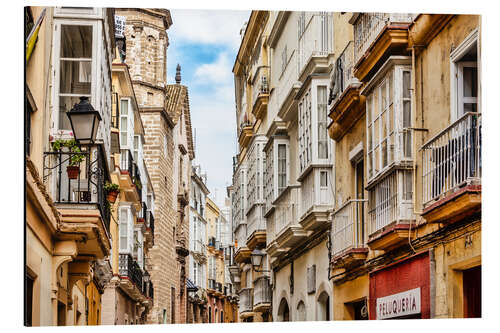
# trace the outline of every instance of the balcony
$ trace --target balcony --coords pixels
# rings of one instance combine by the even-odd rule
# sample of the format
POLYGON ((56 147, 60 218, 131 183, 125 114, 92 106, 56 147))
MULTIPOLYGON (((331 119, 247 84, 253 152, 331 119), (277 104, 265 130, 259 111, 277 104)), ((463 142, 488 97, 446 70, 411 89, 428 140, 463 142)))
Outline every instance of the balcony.
POLYGON ((239 295, 239 311, 240 317, 244 318, 253 315, 253 288, 245 288, 240 290, 239 295))
POLYGON ((354 27, 354 75, 362 82, 372 71, 377 63, 384 62, 388 55, 405 54, 408 43, 408 28, 415 15, 407 13, 394 14, 384 13, 362 13, 358 14, 354 14, 350 22, 354 27))
POLYGON ((141 269, 136 261, 132 257, 130 254, 125 254, 119 253, 119 263, 120 286, 129 296, 135 300, 140 301, 145 301, 145 298, 143 282, 143 274, 141 269))
POLYGON ((137 213, 137 222, 141 223, 145 223, 146 222, 147 214, 147 207, 145 202, 142 202, 141 207, 141 208, 137 213))
POLYGON ((351 40, 342 53, 336 61, 332 79, 333 87, 330 91, 329 104, 331 104, 329 117, 333 120, 328 129, 330 137, 339 143, 342 138, 352 127, 364 114, 365 96, 360 95, 360 88, 361 84, 357 78, 353 75, 354 57, 354 44, 351 40))
POLYGON ((136 209, 140 209, 140 203, 142 199, 142 186, 140 183, 140 178, 138 168, 136 163, 134 163, 133 157, 130 150, 123 149, 125 150, 121 150, 120 173, 120 189, 124 192, 126 201, 133 202, 137 203, 136 209))
POLYGON ((332 245, 331 249, 332 253, 332 262, 335 268, 348 267, 361 262, 365 260, 368 252, 365 242, 365 232, 364 217, 366 200, 360 199, 352 199, 348 201, 339 209, 334 213, 331 231, 331 235, 332 245))
POLYGON ((299 19, 299 40, 298 65, 299 81, 304 82, 307 76, 314 73, 323 73, 328 72, 328 56, 333 54, 333 34, 332 13, 324 12, 301 12, 299 19))
POLYGON ((238 141, 241 148, 242 149, 247 147, 253 135, 253 125, 249 122, 247 121, 240 124, 239 137, 238 141))
POLYGON ((422 216, 429 222, 440 222, 451 223, 475 213, 481 210, 481 175, 482 165, 481 146, 482 126, 480 113, 467 113, 443 131, 422 146, 423 156, 423 200, 424 208, 422 216))
POLYGON ((236 242, 235 247, 234 260, 237 264, 245 262, 250 262, 250 258, 251 250, 247 246, 246 242, 247 238, 247 224, 241 223, 235 228, 235 234, 236 242))
POLYGON ((389 250, 408 240, 409 234, 414 235, 414 230, 410 229, 415 220, 415 216, 413 212, 413 170, 403 169, 397 169, 392 172, 373 185, 369 185, 368 218, 368 231, 369 237, 367 243, 372 250, 389 250))
POLYGON ((109 235, 110 219, 110 206, 106 199, 104 188, 105 181, 109 181, 109 176, 103 149, 101 145, 81 146, 81 153, 71 153, 65 146, 58 151, 45 152, 43 160, 43 182, 48 189, 61 217, 61 238, 66 239, 77 239, 78 252, 94 256, 98 259, 104 258, 109 252, 111 244, 109 235), (78 169, 76 179, 70 178, 67 171, 70 161, 78 169), (88 241, 81 243, 82 236, 88 241))
POLYGON ((273 204, 275 208, 274 213, 270 219, 272 223, 268 228, 268 232, 269 242, 266 251, 272 257, 277 257, 286 252, 288 248, 292 247, 309 234, 298 224, 298 215, 297 217, 299 198, 299 185, 293 185, 287 187, 275 200, 273 204))
POLYGON ((329 225, 328 216, 330 211, 333 207, 333 197, 332 188, 330 184, 331 175, 330 168, 310 168, 308 173, 307 168, 299 180, 301 183, 300 194, 301 192, 299 223, 305 231, 315 231, 329 225), (327 181, 326 186, 320 186, 320 178, 318 173, 327 172, 327 181))
POLYGON ((254 282, 253 305, 253 312, 264 312, 270 309, 271 305, 272 291, 270 285, 270 278, 267 276, 259 276, 254 282))
POLYGON ((254 80, 252 83, 252 104, 253 102, 252 112, 256 119, 262 119, 265 115, 267 111, 267 107, 269 100, 269 66, 260 66, 257 70, 254 76, 254 80))
POLYGON ((263 211, 265 208, 263 204, 255 204, 249 212, 247 216, 247 233, 248 237, 246 242, 247 246, 250 250, 254 250, 258 245, 266 245, 266 220, 263 215, 263 211))
POLYGON ((211 291, 215 292, 216 288, 217 290, 216 283, 214 276, 213 278, 209 278, 208 281, 208 289, 211 291))
POLYGON ((284 121, 292 121, 296 115, 296 112, 294 112, 292 106, 298 102, 295 99, 296 94, 301 86, 301 82, 298 81, 298 50, 292 50, 290 56, 286 55, 288 57, 287 62, 281 69, 281 73, 279 76, 279 83, 275 84, 275 92, 270 97, 269 105, 278 105, 278 116, 284 121))

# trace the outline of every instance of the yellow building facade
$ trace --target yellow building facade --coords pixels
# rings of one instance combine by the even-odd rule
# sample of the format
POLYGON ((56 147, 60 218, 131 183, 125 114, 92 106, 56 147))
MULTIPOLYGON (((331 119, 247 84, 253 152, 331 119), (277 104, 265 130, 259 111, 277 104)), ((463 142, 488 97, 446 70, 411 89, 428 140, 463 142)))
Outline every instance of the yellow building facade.
MULTIPOLYGON (((75 34, 75 30, 83 29, 84 43, 89 43, 88 33, 97 27, 98 21, 105 26, 113 26, 108 9, 86 9, 71 11, 64 7, 25 7, 25 28, 27 32, 32 31, 41 16, 45 16, 39 28, 37 41, 26 65, 25 137, 26 169, 26 225, 25 326, 68 325, 84 325, 89 324, 87 292, 92 284, 103 285, 109 277, 105 260, 110 251, 109 226, 109 217, 104 205, 104 194, 101 185, 110 177, 105 161, 108 156, 104 129, 99 133, 95 144, 81 146, 82 161, 70 160, 79 170, 75 181, 65 170, 68 163, 69 152, 65 145, 56 148, 58 142, 68 143, 74 135, 69 129, 66 113, 73 105, 69 105, 66 87, 70 86, 80 90, 76 94, 86 96, 94 106, 107 97, 88 89, 99 75, 109 84, 100 88, 110 90, 110 78, 107 82, 105 71, 98 70, 95 77, 86 76, 83 82, 78 83, 68 73, 60 54, 67 54, 69 58, 77 57, 78 47, 67 44, 67 38, 75 34), (68 22, 78 21, 83 17, 89 18, 85 26, 68 26, 68 22), (49 71, 55 74, 48 80, 40 80, 41 77, 49 77, 49 71), (53 82, 60 82, 62 86, 56 86, 53 82), (92 164, 96 169, 87 168, 92 164)), ((103 45, 113 45, 112 37, 105 31, 100 31, 89 45, 91 49, 103 48, 100 59, 93 53, 88 60, 91 69, 97 67, 97 62, 111 59, 111 50, 103 45)), ((96 316, 100 308, 99 296, 93 297, 92 312, 96 316)), ((104 119, 110 110, 102 109, 100 113, 104 119)), ((99 319, 91 319, 90 323, 98 323, 99 319)))

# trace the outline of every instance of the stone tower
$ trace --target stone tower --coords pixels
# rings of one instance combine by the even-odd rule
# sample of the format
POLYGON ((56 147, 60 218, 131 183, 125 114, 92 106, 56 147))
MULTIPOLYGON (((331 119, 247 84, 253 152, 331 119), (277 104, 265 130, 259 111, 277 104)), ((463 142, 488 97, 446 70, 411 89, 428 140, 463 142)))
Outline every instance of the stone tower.
POLYGON ((169 323, 178 322, 175 317, 175 292, 178 288, 180 274, 176 260, 175 241, 174 243, 177 210, 173 179, 174 171, 173 159, 174 145, 174 123, 165 108, 166 96, 167 48, 169 44, 167 30, 172 25, 172 21, 169 10, 161 9, 145 9, 117 8, 114 15, 125 16, 125 63, 128 65, 145 132, 144 157, 153 184, 155 195, 155 214, 154 245, 150 252, 150 256, 146 261, 154 288, 153 308, 148 319, 148 323, 169 323))

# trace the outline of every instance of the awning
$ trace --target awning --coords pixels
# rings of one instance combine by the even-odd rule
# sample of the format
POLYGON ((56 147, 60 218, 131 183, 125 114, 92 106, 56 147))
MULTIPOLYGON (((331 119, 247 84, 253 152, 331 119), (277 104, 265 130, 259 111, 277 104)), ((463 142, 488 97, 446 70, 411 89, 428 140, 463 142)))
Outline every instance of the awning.
POLYGON ((187 291, 190 292, 194 292, 198 291, 199 288, 188 278, 187 281, 187 291))

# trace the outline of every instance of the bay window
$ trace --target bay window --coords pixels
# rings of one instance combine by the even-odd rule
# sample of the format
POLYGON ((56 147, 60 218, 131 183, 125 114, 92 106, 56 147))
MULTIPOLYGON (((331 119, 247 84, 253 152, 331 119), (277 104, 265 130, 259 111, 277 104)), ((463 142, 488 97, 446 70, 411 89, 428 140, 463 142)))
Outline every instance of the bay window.
POLYGON ((273 137, 271 142, 266 146, 266 179, 265 189, 267 210, 271 209, 271 203, 286 189, 289 184, 289 140, 287 136, 278 135, 273 137))
POLYGON ((299 101, 298 108, 298 119, 299 163, 300 173, 302 173, 312 164, 331 164, 330 147, 327 130, 327 90, 326 81, 321 81, 311 83, 311 87, 305 91, 299 101))
POLYGON ((369 83, 375 87, 367 93, 366 106, 367 150, 367 168, 369 181, 395 164, 411 160, 412 156, 411 116, 411 86, 410 82, 411 68, 405 64, 391 65, 390 60, 383 66, 391 66, 383 77, 375 84, 369 83))
POLYGON ((71 130, 71 126, 68 118, 65 113, 78 103, 81 96, 87 96, 92 102, 92 84, 93 70, 92 72, 94 54, 93 39, 93 25, 59 24, 60 36, 59 43, 60 49, 55 53, 57 61, 56 70, 56 101, 58 109, 58 114, 55 127, 60 130, 71 130))
POLYGON ((133 247, 132 241, 133 239, 133 221, 131 207, 129 206, 120 206, 119 209, 119 249, 120 253, 132 253, 133 247))
POLYGON ((258 204, 262 202, 263 198, 264 173, 265 161, 265 157, 263 149, 265 143, 261 140, 256 139, 250 148, 248 155, 248 177, 247 200, 247 209, 251 209, 254 204, 258 204))

